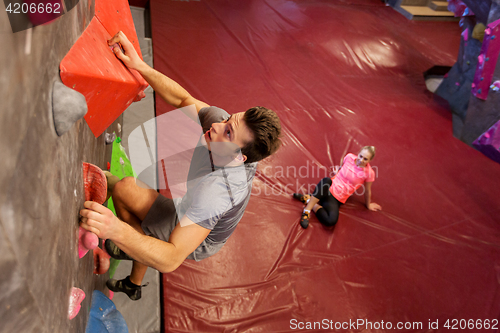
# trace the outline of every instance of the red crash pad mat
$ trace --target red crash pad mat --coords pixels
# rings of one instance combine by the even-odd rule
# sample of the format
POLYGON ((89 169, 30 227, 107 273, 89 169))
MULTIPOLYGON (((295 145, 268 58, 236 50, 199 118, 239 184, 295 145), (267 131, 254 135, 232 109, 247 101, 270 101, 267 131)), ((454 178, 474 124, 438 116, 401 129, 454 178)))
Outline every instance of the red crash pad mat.
MULTIPOLYGON (((217 254, 200 262, 186 260, 176 271, 163 275, 165 332, 448 332, 443 326, 448 319, 490 321, 500 317, 500 296, 498 290, 500 275, 500 166, 452 136, 451 114, 448 107, 427 91, 422 73, 435 65, 453 65, 457 59, 461 32, 458 22, 410 21, 379 0, 259 0, 237 1, 224 0, 178 1, 151 0, 155 67, 177 81, 198 99, 233 113, 261 104, 276 111, 283 124, 283 145, 276 155, 260 163, 249 204, 242 219, 231 237, 217 254), (377 146, 377 155, 371 164, 377 171, 372 200, 383 207, 382 212, 370 212, 364 206, 364 196, 353 195, 341 208, 339 221, 334 228, 324 228, 313 214, 308 230, 298 225, 303 204, 291 197, 292 192, 310 190, 346 152, 356 153, 364 144, 377 146), (335 324, 359 320, 372 321, 372 328, 364 326, 335 329, 335 324), (422 328, 397 329, 398 322, 422 322, 422 328), (327 328, 306 329, 306 323, 327 322, 327 328), (429 321, 439 320, 439 329, 428 328, 429 321), (382 321, 393 324, 392 330, 379 327, 382 321)), ((169 110, 157 97, 157 110, 160 114, 169 110)))
POLYGON ((117 58, 109 47, 107 41, 119 30, 125 31, 128 37, 141 55, 129 8, 126 1, 118 0, 108 2, 104 4, 104 0, 97 0, 96 5, 96 15, 62 61, 60 65, 60 76, 65 85, 78 91, 84 95, 87 101, 88 109, 85 119, 93 133, 97 137, 102 134, 148 85, 146 81, 135 71, 131 71, 117 58), (105 28, 114 29, 112 31, 105 28), (115 16, 114 11, 118 12, 115 16))

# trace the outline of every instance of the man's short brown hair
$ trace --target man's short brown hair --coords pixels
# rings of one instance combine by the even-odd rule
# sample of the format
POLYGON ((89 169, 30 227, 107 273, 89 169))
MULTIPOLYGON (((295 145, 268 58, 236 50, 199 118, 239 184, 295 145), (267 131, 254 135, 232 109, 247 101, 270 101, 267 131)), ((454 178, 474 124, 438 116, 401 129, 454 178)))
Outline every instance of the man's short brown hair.
POLYGON ((241 153, 247 157, 245 163, 250 163, 259 161, 275 153, 281 145, 281 125, 280 120, 276 113, 273 111, 264 107, 257 106, 249 109, 244 113, 243 120, 253 135, 254 139, 241 148, 241 153))

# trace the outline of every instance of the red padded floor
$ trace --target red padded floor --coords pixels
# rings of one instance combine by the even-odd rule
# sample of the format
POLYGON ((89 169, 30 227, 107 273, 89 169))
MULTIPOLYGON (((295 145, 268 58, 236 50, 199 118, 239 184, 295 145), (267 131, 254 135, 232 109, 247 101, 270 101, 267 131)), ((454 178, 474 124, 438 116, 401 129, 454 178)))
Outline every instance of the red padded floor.
MULTIPOLYGON (((283 147, 275 156, 261 163, 254 183, 252 199, 236 231, 218 254, 199 263, 187 261, 175 272, 164 275, 164 317, 166 332, 281 332, 298 331, 298 322, 346 322, 363 319, 376 323, 421 322, 423 327, 399 331, 417 332, 446 331, 443 326, 447 319, 498 319, 500 311, 500 195, 500 166, 473 149, 452 137, 451 115, 445 104, 426 91, 422 73, 434 65, 453 65, 458 53, 460 30, 457 22, 409 21, 379 0, 333 1, 231 0, 171 1, 151 0, 155 67, 177 81, 196 97, 233 113, 258 105, 268 106, 279 114, 283 125, 283 147), (307 231, 298 225, 302 204, 291 199, 291 193, 315 184, 347 152, 356 152, 363 145, 376 145, 378 154, 372 164, 377 167, 378 176, 373 187, 373 201, 383 205, 383 212, 370 212, 363 206, 364 198, 353 196, 342 208, 339 222, 334 229, 323 228, 314 216, 307 231), (428 329, 429 320, 439 322, 439 330, 428 329)), ((339 332, 380 332, 388 330, 352 326, 339 332)), ((158 115, 171 110, 161 101, 157 101, 158 115)))

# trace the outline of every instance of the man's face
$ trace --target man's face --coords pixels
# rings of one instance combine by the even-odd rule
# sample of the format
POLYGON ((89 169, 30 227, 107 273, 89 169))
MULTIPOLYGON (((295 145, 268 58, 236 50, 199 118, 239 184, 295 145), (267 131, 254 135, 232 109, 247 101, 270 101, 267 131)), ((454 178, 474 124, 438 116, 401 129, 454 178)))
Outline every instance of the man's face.
POLYGON ((243 120, 244 112, 240 112, 230 116, 230 118, 220 123, 213 123, 211 127, 204 135, 209 150, 220 157, 234 159, 236 155, 237 150, 253 140, 253 135, 248 127, 243 120))

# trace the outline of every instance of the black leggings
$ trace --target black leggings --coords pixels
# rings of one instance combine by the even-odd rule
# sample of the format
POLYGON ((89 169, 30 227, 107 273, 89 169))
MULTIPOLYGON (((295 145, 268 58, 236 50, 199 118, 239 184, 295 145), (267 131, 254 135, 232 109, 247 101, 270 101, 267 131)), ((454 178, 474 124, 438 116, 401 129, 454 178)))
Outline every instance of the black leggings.
POLYGON ((333 226, 337 223, 339 215, 339 210, 341 203, 331 194, 330 189, 333 181, 329 178, 323 178, 317 185, 312 195, 318 199, 319 199, 319 205, 323 206, 315 212, 318 219, 323 225, 328 226, 333 226))

